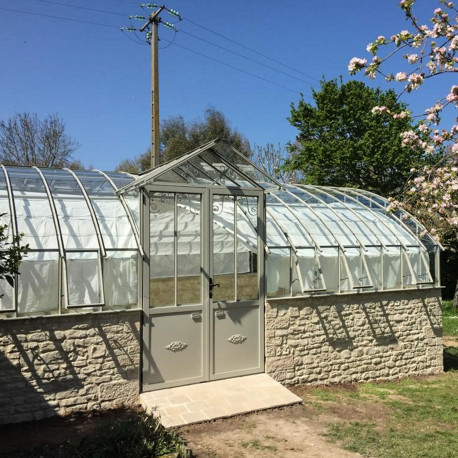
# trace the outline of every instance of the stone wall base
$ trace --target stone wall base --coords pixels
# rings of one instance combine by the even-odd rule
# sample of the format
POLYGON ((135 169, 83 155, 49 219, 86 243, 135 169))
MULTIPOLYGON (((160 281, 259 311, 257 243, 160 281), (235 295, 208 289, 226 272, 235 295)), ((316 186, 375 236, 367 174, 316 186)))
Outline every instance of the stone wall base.
POLYGON ((0 424, 37 420, 55 415, 63 415, 78 411, 114 408, 136 404, 139 393, 140 341, 140 311, 126 312, 7 320, 0 322, 0 424))
POLYGON ((270 300, 266 307, 266 372, 282 384, 336 384, 395 379, 415 375, 435 374, 443 371, 442 323, 440 289, 399 291, 315 297, 296 299, 270 300))

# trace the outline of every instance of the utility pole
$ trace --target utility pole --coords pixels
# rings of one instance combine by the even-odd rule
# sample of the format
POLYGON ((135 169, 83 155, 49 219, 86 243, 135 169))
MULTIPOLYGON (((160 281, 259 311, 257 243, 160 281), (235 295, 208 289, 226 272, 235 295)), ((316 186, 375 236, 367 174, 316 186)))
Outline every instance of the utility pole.
POLYGON ((159 15, 166 7, 162 5, 154 12, 151 15, 147 22, 141 27, 140 31, 142 32, 151 24, 151 161, 150 163, 152 168, 159 166, 160 148, 159 115, 159 80, 158 57, 158 25, 161 21, 159 15))

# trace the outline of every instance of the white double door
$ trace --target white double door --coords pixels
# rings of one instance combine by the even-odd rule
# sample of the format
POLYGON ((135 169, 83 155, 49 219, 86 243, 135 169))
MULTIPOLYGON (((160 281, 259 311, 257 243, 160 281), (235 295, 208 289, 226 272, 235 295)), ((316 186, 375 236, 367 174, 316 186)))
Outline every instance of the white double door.
POLYGON ((264 197, 262 191, 219 188, 171 187, 154 187, 149 194, 149 226, 145 231, 145 239, 149 244, 148 275, 144 275, 148 299, 144 305, 143 342, 143 390, 149 390, 264 372, 264 240, 265 224, 264 197))

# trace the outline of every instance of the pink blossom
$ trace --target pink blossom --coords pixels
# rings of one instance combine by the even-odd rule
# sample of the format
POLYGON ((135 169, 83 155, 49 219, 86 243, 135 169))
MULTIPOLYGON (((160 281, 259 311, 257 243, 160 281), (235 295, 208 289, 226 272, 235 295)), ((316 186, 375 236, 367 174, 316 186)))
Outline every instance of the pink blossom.
POLYGON ((367 63, 367 59, 363 59, 355 57, 350 60, 348 67, 348 71, 349 70, 351 74, 353 74, 357 71, 363 68, 367 63))
POLYGON ((449 102, 458 101, 458 85, 453 85, 451 88, 450 93, 447 95, 446 100, 449 102))
POLYGON ((386 112, 388 112, 388 110, 386 106, 376 106, 372 108, 371 112, 375 115, 380 114, 386 112))
POLYGON ((408 80, 412 89, 416 89, 423 83, 424 79, 422 75, 414 73, 408 77, 408 80))
POLYGON ((405 81, 407 78, 407 74, 404 72, 398 72, 395 76, 395 80, 398 81, 405 81))

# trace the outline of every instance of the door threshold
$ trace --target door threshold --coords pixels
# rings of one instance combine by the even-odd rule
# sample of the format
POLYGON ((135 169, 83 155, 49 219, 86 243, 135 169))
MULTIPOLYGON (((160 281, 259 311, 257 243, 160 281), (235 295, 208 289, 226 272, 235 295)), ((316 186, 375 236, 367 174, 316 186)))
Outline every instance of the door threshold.
POLYGON ((142 393, 140 397, 140 401, 147 415, 157 416, 164 427, 177 427, 246 413, 294 404, 301 403, 302 399, 291 392, 286 388, 266 374, 258 374, 213 381, 142 393))

